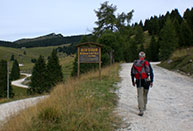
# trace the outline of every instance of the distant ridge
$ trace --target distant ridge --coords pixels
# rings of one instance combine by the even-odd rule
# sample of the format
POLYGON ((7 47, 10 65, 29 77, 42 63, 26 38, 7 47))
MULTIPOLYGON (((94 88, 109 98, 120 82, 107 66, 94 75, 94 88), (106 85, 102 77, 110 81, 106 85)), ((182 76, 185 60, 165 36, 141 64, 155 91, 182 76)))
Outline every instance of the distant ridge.
POLYGON ((20 44, 29 42, 33 41, 37 41, 42 40, 56 38, 62 38, 63 36, 64 35, 52 33, 47 35, 34 38, 27 38, 21 39, 14 41, 15 43, 20 44))
POLYGON ((0 41, 0 46, 10 47, 14 48, 18 48, 27 47, 25 48, 39 47, 54 46, 59 45, 73 43, 79 43, 81 39, 81 38, 83 35, 66 36, 65 37, 61 34, 58 34, 53 33, 49 34, 43 36, 32 38, 28 38, 20 39, 16 41, 12 42, 6 41, 0 41))

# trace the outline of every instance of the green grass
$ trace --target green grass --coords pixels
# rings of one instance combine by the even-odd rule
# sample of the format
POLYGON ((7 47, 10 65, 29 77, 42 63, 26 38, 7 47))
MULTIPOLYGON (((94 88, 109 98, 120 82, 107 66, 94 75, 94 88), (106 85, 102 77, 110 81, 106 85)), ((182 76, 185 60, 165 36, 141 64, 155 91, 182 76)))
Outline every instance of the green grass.
POLYGON ((59 61, 60 59, 60 64, 62 67, 63 76, 64 78, 63 79, 65 80, 70 77, 71 73, 73 69, 73 65, 75 57, 76 56, 68 56, 66 57, 60 57, 59 61))
POLYGON ((27 89, 14 86, 12 86, 13 91, 12 89, 13 93, 14 91, 14 97, 12 98, 6 99, 8 98, 1 98, 0 100, 0 104, 13 101, 26 98, 30 97, 31 96, 27 95, 27 89))
MULTIPOLYGON (((63 45, 59 45, 61 46, 53 46, 43 47, 27 48, 18 49, 14 48, 4 47, 0 47, 0 59, 4 59, 10 61, 11 56, 14 55, 14 58, 18 60, 18 63, 25 65, 21 67, 20 66, 21 71, 28 72, 30 72, 32 69, 34 65, 35 64, 31 62, 32 57, 33 59, 37 59, 40 55, 44 56, 44 57, 47 61, 48 56, 50 56, 53 49, 58 47, 65 46, 63 45), (26 53, 26 55, 24 55, 24 50, 26 53)), ((10 69, 12 66, 13 62, 10 62, 10 69)), ((64 45, 66 46, 66 44, 64 45)))
MULTIPOLYGON (((47 60, 48 56, 50 56, 53 49, 59 47, 63 46, 67 46, 70 44, 66 44, 64 45, 56 46, 42 47, 30 48, 20 49, 5 47, 0 47, 0 59, 5 59, 9 61, 10 61, 11 55, 14 55, 14 58, 18 60, 18 63, 21 63, 25 66, 21 66, 20 69, 22 72, 31 73, 34 66, 34 63, 31 62, 32 57, 33 58, 37 59, 40 55, 44 56, 45 60, 47 60), (26 55, 24 55, 24 50, 26 53, 26 55)), ((74 56, 66 56, 65 54, 61 53, 58 54, 60 62, 64 76, 64 80, 66 80, 70 75, 73 68, 74 56)), ((11 70, 13 62, 9 62, 9 66, 10 70, 11 70)))
POLYGON ((6 99, 8 98, 0 98, 0 104, 1 104, 14 101, 23 99, 28 98, 39 96, 41 96, 39 94, 31 95, 27 95, 27 89, 25 88, 23 88, 15 86, 12 85, 12 89, 14 90, 12 90, 14 93, 14 97, 12 98, 6 99))
POLYGON ((117 64, 110 67, 106 67, 106 68, 102 70, 102 80, 100 81, 98 77, 98 72, 92 72, 82 75, 80 79, 68 79, 65 84, 61 84, 57 85, 51 93, 49 98, 46 99, 39 104, 26 110, 9 120, 7 124, 2 128, 8 130, 6 131, 13 130, 47 130, 51 131, 60 130, 77 130, 81 131, 94 130, 98 131, 105 130, 115 130, 121 121, 119 117, 113 112, 116 105, 118 99, 115 91, 117 88, 114 84, 119 81, 118 73, 119 65, 117 64))

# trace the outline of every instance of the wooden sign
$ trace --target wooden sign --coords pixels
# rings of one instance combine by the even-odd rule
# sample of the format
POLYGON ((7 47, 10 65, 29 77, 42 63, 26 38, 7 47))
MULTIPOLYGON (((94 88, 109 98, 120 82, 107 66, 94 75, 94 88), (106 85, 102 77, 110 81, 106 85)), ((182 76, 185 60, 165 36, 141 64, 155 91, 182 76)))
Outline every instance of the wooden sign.
POLYGON ((99 79, 101 79, 101 49, 102 45, 96 43, 88 42, 89 43, 84 43, 77 45, 78 51, 77 49, 78 53, 77 51, 78 55, 78 68, 77 75, 79 78, 80 74, 80 63, 99 63, 99 79))
POLYGON ((99 48, 95 47, 80 47, 80 52, 79 53, 80 59, 80 63, 99 63, 99 48))

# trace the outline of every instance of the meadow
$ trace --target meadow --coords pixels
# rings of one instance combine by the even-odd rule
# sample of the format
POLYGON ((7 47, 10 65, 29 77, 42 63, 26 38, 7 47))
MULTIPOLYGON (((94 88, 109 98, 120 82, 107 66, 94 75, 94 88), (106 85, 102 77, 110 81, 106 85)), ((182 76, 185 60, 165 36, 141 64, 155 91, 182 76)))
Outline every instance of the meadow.
POLYGON ((85 74, 79 78, 69 78, 65 83, 61 83, 57 85, 50 94, 50 96, 35 106, 27 109, 12 117, 1 130, 7 129, 7 131, 20 130, 26 131, 31 130, 47 130, 51 131, 58 130, 104 130, 114 130, 121 121, 115 112, 113 112, 117 102, 118 98, 115 92, 117 89, 116 82, 120 81, 119 80, 118 73, 119 68, 119 64, 115 64, 111 66, 102 69, 102 80, 100 81, 98 77, 98 72, 93 71, 85 74))

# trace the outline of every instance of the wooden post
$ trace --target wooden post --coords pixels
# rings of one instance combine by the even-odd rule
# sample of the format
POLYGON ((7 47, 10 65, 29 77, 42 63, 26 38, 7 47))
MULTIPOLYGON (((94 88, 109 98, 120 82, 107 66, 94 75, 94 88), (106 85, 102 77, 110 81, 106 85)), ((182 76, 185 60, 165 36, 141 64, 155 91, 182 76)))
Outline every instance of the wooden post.
POLYGON ((80 48, 79 46, 77 52, 78 50, 78 69, 77 73, 78 79, 80 76, 80 48))
POLYGON ((9 99, 9 62, 7 62, 7 99, 9 99))
POLYGON ((101 80, 101 47, 99 47, 99 80, 101 80))

